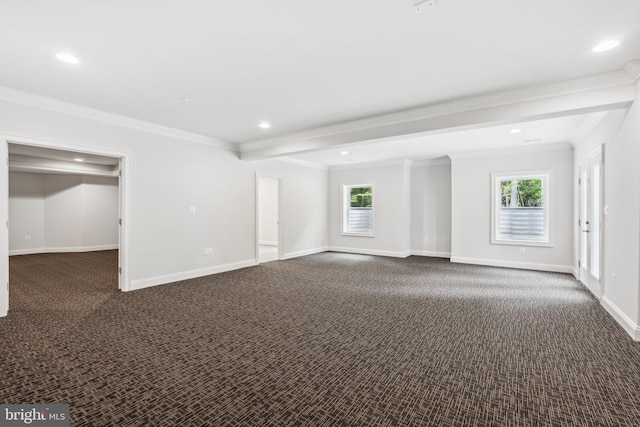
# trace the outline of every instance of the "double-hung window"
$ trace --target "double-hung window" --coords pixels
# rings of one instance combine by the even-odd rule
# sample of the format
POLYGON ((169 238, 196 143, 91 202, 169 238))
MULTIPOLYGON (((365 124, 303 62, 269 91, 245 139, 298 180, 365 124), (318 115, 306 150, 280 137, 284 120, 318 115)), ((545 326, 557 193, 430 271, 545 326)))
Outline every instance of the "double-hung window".
POLYGON ((550 230, 551 214, 550 206, 552 186, 552 171, 537 171, 522 173, 492 173, 492 228, 491 244, 507 244, 537 246, 552 246, 552 242, 550 230))
POLYGON ((342 205, 343 209, 342 222, 342 234, 346 235, 363 236, 368 236, 370 237, 374 235, 374 209, 373 184, 358 184, 356 185, 343 185, 342 192, 342 205))

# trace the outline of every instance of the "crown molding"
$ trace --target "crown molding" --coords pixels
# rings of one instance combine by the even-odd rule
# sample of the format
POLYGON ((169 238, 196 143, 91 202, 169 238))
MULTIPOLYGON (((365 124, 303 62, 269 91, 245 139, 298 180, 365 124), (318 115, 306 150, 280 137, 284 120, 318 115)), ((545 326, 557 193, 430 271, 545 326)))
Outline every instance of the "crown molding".
POLYGON ((7 101, 76 116, 109 124, 157 134, 169 137, 203 144, 226 150, 234 151, 238 150, 237 144, 226 141, 142 120, 103 111, 42 96, 0 86, 0 100, 7 101))
POLYGON ((640 60, 627 63, 623 69, 615 71, 548 84, 489 94, 475 97, 452 101, 394 113, 317 128, 281 136, 239 143, 241 153, 318 138, 327 137, 348 132, 360 131, 378 127, 395 125, 425 119, 524 102, 534 101, 559 96, 577 94, 600 89, 605 89, 634 83, 640 72, 640 60))
POLYGON ((330 165, 329 168, 330 171, 337 170, 347 170, 354 169, 369 168, 391 166, 406 166, 410 167, 413 166, 413 162, 409 159, 403 159, 398 159, 377 161, 371 162, 354 163, 335 165, 330 165))
POLYGON ((454 153, 450 153, 448 156, 453 160, 473 158, 493 157, 520 154, 548 152, 568 150, 573 150, 573 146, 568 142, 561 142, 557 143, 544 144, 520 147, 502 148, 454 153))
POLYGON ((433 159, 428 159, 413 161, 411 166, 413 167, 436 166, 445 165, 449 165, 451 164, 451 160, 452 159, 447 156, 442 157, 433 159))
POLYGON ((282 156, 284 157, 280 157, 269 159, 264 160, 273 160, 280 161, 308 168, 315 169, 323 171, 327 171, 329 168, 328 166, 323 164, 311 161, 296 158, 287 156, 282 156))
POLYGON ((452 162, 447 156, 435 159, 427 159, 416 161, 409 159, 402 159, 386 160, 370 162, 354 163, 335 165, 326 165, 310 161, 288 156, 283 156, 265 160, 272 160, 281 161, 306 167, 325 171, 330 170, 338 170, 364 168, 390 166, 398 166, 405 165, 411 167, 448 165, 452 162))

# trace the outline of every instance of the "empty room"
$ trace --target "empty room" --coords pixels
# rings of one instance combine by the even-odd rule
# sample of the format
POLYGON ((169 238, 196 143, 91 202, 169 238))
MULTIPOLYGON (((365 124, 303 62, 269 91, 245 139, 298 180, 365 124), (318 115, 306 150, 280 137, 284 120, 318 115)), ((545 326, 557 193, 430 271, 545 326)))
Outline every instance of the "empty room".
POLYGON ((640 3, 635 0, 591 1, 436 0, 212 2, 202 0, 113 2, 7 0, 0 2, 0 220, 0 425, 119 426, 638 426, 640 418, 640 30, 640 3))

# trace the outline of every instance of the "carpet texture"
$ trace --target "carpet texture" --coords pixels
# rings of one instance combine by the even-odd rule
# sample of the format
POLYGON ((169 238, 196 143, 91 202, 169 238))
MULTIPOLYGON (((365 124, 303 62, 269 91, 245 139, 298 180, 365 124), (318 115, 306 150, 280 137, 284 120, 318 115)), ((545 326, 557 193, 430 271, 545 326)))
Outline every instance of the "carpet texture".
POLYGON ((1 354, 0 403, 69 403, 73 426, 532 426, 636 426, 640 424, 640 343, 634 343, 586 290, 569 275, 452 264, 446 260, 415 257, 401 259, 334 253, 324 253, 127 293, 117 291, 116 251, 76 254, 47 254, 10 257, 10 313, 0 320, 1 354))

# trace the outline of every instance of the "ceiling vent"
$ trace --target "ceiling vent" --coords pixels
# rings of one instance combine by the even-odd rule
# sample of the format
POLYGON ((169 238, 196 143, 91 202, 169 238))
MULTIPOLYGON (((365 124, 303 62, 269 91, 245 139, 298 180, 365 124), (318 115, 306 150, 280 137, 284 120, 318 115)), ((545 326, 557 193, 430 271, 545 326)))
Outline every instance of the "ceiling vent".
POLYGON ((428 0, 423 2, 422 2, 414 6, 415 12, 418 14, 420 14, 427 10, 427 9, 432 8, 436 6, 436 0, 428 0))

